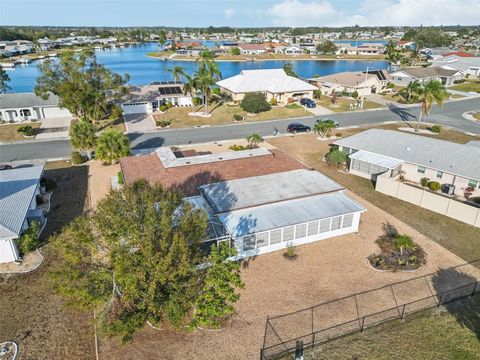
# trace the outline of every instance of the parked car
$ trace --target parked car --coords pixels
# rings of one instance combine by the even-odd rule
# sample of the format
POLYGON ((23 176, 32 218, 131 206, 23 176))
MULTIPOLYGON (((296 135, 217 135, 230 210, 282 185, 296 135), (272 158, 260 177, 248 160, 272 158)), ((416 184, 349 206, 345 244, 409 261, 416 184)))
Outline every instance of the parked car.
POLYGON ((316 117, 315 125, 319 123, 319 122, 323 120, 324 121, 330 121, 334 123, 334 127, 336 128, 339 127, 339 123, 337 121, 331 120, 327 120, 329 119, 324 120, 319 117, 317 119, 316 117))
POLYGON ((301 98, 300 100, 300 104, 302 105, 306 105, 308 102, 313 101, 311 99, 307 98, 301 98))
POLYGON ((300 123, 292 123, 288 125, 287 130, 290 133, 305 132, 307 133, 311 131, 311 127, 308 126, 300 123))
POLYGON ((6 164, 0 164, 0 171, 2 170, 6 170, 14 168, 10 165, 6 164))
POLYGON ((314 108, 316 107, 316 103, 312 101, 307 102, 305 105, 307 108, 314 108))

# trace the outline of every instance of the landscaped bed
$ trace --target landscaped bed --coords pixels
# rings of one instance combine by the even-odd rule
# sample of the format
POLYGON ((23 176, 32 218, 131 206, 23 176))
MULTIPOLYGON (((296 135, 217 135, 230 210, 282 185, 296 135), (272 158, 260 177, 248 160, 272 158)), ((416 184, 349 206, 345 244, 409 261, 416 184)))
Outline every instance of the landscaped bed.
POLYGON ((34 130, 40 127, 41 123, 40 122, 36 122, 34 123, 11 124, 6 124, 0 125, 0 142, 8 142, 13 141, 26 140, 25 136, 20 132, 18 132, 18 129, 23 126, 27 125, 31 126, 34 130))

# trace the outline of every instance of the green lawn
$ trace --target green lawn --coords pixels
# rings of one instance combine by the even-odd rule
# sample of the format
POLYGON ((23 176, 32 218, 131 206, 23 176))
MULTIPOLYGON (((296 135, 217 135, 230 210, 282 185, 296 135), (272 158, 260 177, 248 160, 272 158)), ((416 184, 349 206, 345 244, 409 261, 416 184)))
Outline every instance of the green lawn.
MULTIPOLYGON (((337 97, 335 105, 332 101, 332 97, 325 96, 321 96, 321 98, 317 100, 317 104, 330 110, 334 112, 338 112, 353 111, 349 109, 350 104, 355 104, 356 100, 338 97, 337 97)), ((374 102, 369 101, 365 100, 364 103, 364 109, 370 109, 379 108, 383 107, 383 106, 374 102)))
POLYGON ((459 91, 470 92, 475 92, 480 93, 480 80, 468 79, 463 83, 459 84, 449 88, 451 89, 459 91))

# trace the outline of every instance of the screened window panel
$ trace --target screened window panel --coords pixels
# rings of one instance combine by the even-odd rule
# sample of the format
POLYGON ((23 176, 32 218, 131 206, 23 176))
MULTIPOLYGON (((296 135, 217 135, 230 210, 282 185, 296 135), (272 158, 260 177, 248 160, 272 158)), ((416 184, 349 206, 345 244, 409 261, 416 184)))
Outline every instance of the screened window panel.
POLYGON ((282 229, 278 229, 276 230, 272 230, 270 233, 270 244, 273 244, 280 243, 282 239, 282 229))
POLYGON ((343 215, 343 221, 342 228, 344 228, 351 227, 353 223, 353 218, 354 214, 343 215))
POLYGON ((303 238, 306 236, 307 226, 307 224, 299 224, 301 225, 296 225, 295 237, 296 239, 303 238))
POLYGON ((269 232, 264 232, 262 233, 258 233, 256 236, 256 246, 258 247, 262 247, 268 245, 269 236, 269 232))
POLYGON ((338 217, 336 217, 332 218, 331 230, 336 230, 341 228, 341 223, 342 217, 340 216, 338 217))
POLYGON ((318 234, 319 225, 319 221, 315 221, 308 223, 308 226, 307 235, 310 236, 318 234))
POLYGON ((330 223, 331 219, 322 219, 320 222, 320 227, 319 232, 322 233, 330 231, 330 223))
POLYGON ((249 235, 243 237, 243 251, 247 251, 255 249, 255 235, 249 235))
POLYGON ((289 241, 293 240, 294 236, 294 227, 292 226, 283 229, 283 242, 289 241))

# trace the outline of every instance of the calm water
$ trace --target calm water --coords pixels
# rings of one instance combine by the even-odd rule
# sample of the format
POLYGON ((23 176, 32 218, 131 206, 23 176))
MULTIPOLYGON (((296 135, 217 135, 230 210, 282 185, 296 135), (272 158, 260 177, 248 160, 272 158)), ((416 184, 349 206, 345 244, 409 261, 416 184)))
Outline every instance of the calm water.
MULTIPOLYGON (((172 75, 168 70, 177 65, 183 67, 189 75, 195 72, 196 66, 195 62, 177 61, 165 61, 148 57, 146 53, 158 50, 158 46, 154 44, 144 44, 144 45, 96 51, 97 60, 111 70, 120 74, 130 73, 130 83, 136 85, 147 84, 154 81, 167 80, 172 80, 172 75)), ((262 69, 281 68, 284 64, 291 62, 296 73, 303 77, 311 77, 315 75, 327 75, 333 73, 345 71, 356 71, 365 70, 367 66, 371 69, 387 69, 387 61, 352 61, 344 60, 316 61, 312 60, 304 61, 278 61, 241 62, 219 62, 218 65, 223 77, 226 78, 237 74, 244 69, 262 69)), ((39 62, 33 62, 27 65, 17 65, 14 70, 7 70, 11 80, 10 85, 13 92, 25 92, 32 91, 39 73, 37 66, 39 62)))

